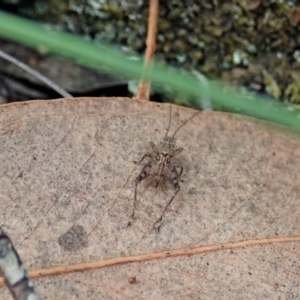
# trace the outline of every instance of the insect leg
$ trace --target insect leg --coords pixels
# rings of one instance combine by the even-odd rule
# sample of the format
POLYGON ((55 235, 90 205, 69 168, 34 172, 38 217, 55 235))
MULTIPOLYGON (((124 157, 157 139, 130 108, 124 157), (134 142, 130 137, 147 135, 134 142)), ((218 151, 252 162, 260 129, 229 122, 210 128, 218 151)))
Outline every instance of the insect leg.
MULTIPOLYGON (((174 169, 175 168, 179 168, 180 170, 178 174, 178 178, 179 180, 183 172, 183 166, 179 164, 173 164, 174 169)), ((173 182, 172 184, 174 185, 173 182)))
POLYGON ((147 153, 138 161, 134 161, 134 163, 140 163, 147 157, 151 158, 151 153, 147 153))
POLYGON ((177 149, 174 151, 173 157, 177 155, 183 151, 183 148, 181 147, 177 149))
POLYGON ((173 195, 167 204, 164 208, 162 212, 160 217, 153 223, 153 227, 157 228, 159 231, 160 225, 161 224, 159 224, 162 220, 166 212, 169 208, 176 196, 180 189, 179 180, 180 176, 182 172, 183 168, 181 170, 179 174, 178 173, 174 165, 173 167, 170 174, 170 178, 169 178, 174 188, 174 193, 173 195))
POLYGON ((33 283, 29 277, 23 265, 17 252, 8 236, 4 232, 0 226, 0 271, 4 276, 5 282, 9 289, 15 300, 26 300, 30 299, 35 300, 39 300, 41 299, 36 293, 34 288, 33 283))
POLYGON ((150 145, 154 152, 159 152, 157 147, 154 143, 150 141, 150 145))
MULTIPOLYGON (((146 157, 151 158, 152 158, 152 153, 148 153, 150 152, 146 153, 139 161, 134 161, 134 163, 141 163, 146 157)), ((150 144, 154 152, 155 151, 157 154, 158 150, 156 146, 153 142, 150 142, 150 144)))
POLYGON ((145 165, 140 173, 135 180, 135 184, 134 199, 132 212, 130 215, 129 219, 130 219, 127 225, 128 226, 130 226, 134 218, 136 208, 137 194, 137 188, 138 184, 146 178, 150 173, 152 167, 152 163, 154 162, 151 161, 145 165))

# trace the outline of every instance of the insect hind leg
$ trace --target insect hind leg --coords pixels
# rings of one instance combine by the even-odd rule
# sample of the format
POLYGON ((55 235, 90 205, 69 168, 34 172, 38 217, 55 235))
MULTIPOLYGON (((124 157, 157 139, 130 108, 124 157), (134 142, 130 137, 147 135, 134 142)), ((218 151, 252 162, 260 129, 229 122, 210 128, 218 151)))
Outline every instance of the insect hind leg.
POLYGON ((169 180, 170 180, 174 188, 174 193, 171 198, 166 205, 163 210, 160 216, 153 224, 153 228, 156 228, 159 232, 161 224, 162 220, 165 215, 165 214, 171 205, 180 189, 179 181, 182 170, 181 171, 178 175, 178 173, 175 166, 174 165, 171 171, 169 180))
POLYGON ((135 215, 136 206, 137 198, 137 188, 140 182, 144 180, 147 176, 149 176, 152 166, 152 162, 150 162, 145 165, 140 173, 136 178, 135 181, 135 185, 134 198, 132 211, 129 217, 129 220, 127 224, 127 227, 131 225, 135 215))
POLYGON ((178 176, 174 176, 172 180, 172 173, 171 176, 172 183, 174 187, 175 190, 175 187, 173 181, 174 179, 176 182, 176 178, 178 182, 178 180, 185 181, 181 179, 181 176, 183 172, 183 166, 180 164, 173 164, 173 168, 179 168, 180 170, 178 174, 178 176))

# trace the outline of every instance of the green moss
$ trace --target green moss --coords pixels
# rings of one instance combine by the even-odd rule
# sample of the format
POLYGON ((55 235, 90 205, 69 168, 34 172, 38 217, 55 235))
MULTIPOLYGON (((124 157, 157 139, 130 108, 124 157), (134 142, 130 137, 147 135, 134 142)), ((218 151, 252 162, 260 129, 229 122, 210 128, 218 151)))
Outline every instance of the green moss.
MULTIPOLYGON (((296 7, 296 1, 277 0, 273 1, 240 1, 230 0, 220 1, 216 7, 216 2, 191 0, 191 1, 172 0, 168 1, 160 1, 158 29, 157 50, 157 57, 162 58, 166 62, 188 70, 198 70, 210 78, 226 78, 229 82, 250 88, 255 90, 264 91, 277 98, 284 97, 288 100, 295 101, 297 88, 288 72, 297 72, 298 52, 300 24, 300 8, 296 7), (242 67, 247 71, 238 79, 233 77, 236 67, 242 67), (261 71, 268 70, 269 77, 261 71), (280 69, 277 62, 280 55, 280 69), (256 67, 260 72, 254 71, 256 67), (273 80, 271 84, 270 75, 273 80)), ((68 30, 85 35, 97 40, 119 45, 134 52, 143 53, 145 46, 146 27, 148 14, 148 1, 128 0, 108 0, 104 1, 72 0, 61 1, 55 0, 30 1, 28 7, 24 2, 19 10, 45 22, 59 24, 68 30)))

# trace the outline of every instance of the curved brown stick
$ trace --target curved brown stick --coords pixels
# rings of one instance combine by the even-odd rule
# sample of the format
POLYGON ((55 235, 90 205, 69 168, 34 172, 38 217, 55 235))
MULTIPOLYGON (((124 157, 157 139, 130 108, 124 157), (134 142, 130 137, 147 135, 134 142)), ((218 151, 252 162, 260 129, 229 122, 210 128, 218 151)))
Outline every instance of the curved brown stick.
MULTIPOLYGON (((39 277, 58 275, 74 272, 81 271, 97 269, 114 265, 135 262, 141 262, 172 257, 193 255, 210 252, 217 251, 240 248, 250 246, 271 244, 278 243, 296 242, 300 242, 300 236, 295 236, 293 237, 277 237, 265 239, 255 239, 236 242, 212 245, 203 246, 192 248, 184 248, 164 251, 133 256, 120 257, 104 260, 95 261, 86 263, 80 263, 72 265, 59 266, 51 267, 47 269, 34 270, 29 273, 32 278, 41 278, 39 277)), ((4 281, 0 279, 0 285, 3 285, 4 281)))

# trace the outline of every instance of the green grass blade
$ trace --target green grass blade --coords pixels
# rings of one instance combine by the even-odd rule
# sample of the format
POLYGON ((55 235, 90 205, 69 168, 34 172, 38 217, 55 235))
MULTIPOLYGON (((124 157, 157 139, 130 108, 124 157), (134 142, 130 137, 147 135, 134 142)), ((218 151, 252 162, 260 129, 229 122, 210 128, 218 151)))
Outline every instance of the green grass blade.
MULTIPOLYGON (((120 76, 138 79, 142 74, 146 77, 150 79, 155 89, 161 91, 168 93, 171 89, 174 95, 179 96, 196 99, 201 96, 201 83, 193 76, 186 72, 160 64, 156 63, 150 68, 143 69, 142 59, 138 61, 128 60, 127 55, 118 50, 104 44, 98 45, 79 36, 59 31, 54 29, 49 26, 32 21, 0 11, 0 36, 26 45, 38 49, 44 49, 50 52, 64 56, 91 67, 105 69, 120 76)), ((300 129, 300 124, 299 119, 300 113, 290 105, 286 105, 275 101, 266 100, 265 98, 256 96, 254 97, 249 94, 245 95, 232 88, 216 82, 209 82, 209 87, 206 94, 211 98, 214 106, 221 107, 225 110, 271 121, 281 124, 289 126, 295 129, 300 129)), ((199 105, 198 101, 195 105, 199 105)))

